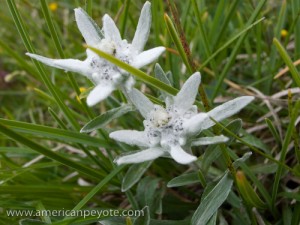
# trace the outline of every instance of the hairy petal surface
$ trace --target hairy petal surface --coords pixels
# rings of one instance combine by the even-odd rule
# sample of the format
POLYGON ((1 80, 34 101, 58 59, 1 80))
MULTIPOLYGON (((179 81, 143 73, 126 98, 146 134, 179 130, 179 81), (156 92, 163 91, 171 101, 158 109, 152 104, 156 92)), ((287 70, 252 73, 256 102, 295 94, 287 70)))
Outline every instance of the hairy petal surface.
POLYGON ((207 129, 211 127, 215 124, 213 120, 209 119, 211 117, 218 122, 233 115, 237 113, 243 108, 248 105, 252 100, 253 102, 254 97, 250 96, 243 96, 234 99, 223 104, 217 107, 206 113, 201 113, 194 116, 185 122, 183 125, 186 134, 190 135, 195 135, 199 133, 203 130, 207 129))
POLYGON ((149 147, 148 140, 146 134, 145 135, 144 131, 126 130, 119 130, 121 131, 117 131, 110 133, 109 137, 117 141, 119 141, 125 143, 129 145, 135 145, 145 147, 149 147))
POLYGON ((171 146, 171 148, 170 153, 173 159, 177 162, 181 164, 188 164, 192 162, 197 160, 197 157, 194 156, 188 153, 182 149, 180 145, 174 145, 176 146, 171 146))
POLYGON ((150 31, 152 17, 151 12, 151 6, 150 2, 147 1, 144 5, 142 9, 141 13, 136 30, 132 43, 132 47, 139 53, 143 50, 146 43, 148 39, 150 31))
POLYGON ((112 85, 105 85, 99 84, 90 92, 87 98, 87 102, 88 106, 93 106, 106 98, 115 90, 115 87, 112 85))
POLYGON ((222 135, 218 136, 210 137, 203 137, 193 140, 191 144, 192 146, 207 145, 222 143, 226 142, 230 139, 229 138, 222 135))
POLYGON ((66 71, 69 71, 79 73, 83 75, 88 76, 89 71, 87 67, 87 63, 88 62, 75 59, 52 59, 35 54, 30 53, 26 53, 26 55, 36 60, 41 62, 46 65, 57 68, 62 69, 66 71))
POLYGON ((200 84, 201 80, 201 76, 199 72, 197 72, 190 76, 190 77, 184 84, 179 92, 174 98, 174 105, 179 109, 182 111, 188 110, 188 109, 192 107, 192 106, 195 101, 196 96, 198 92, 198 88, 200 84))
POLYGON ((121 157, 116 158, 114 162, 118 164, 119 165, 124 164, 139 163, 156 159, 157 158, 164 155, 165 153, 163 149, 158 147, 159 148, 150 148, 145 150, 137 151, 136 152, 123 155, 119 156, 121 157))
POLYGON ((116 43, 117 43, 121 42, 121 38, 120 33, 115 23, 111 17, 109 15, 105 14, 103 17, 103 27, 105 38, 105 39, 110 40, 116 43))
POLYGON ((132 102, 140 112, 144 118, 147 118, 150 112, 154 109, 154 105, 146 96, 136 89, 132 89, 132 91, 127 94, 132 102))
POLYGON ((132 66, 136 68, 140 68, 151 63, 157 59, 165 50, 165 47, 157 47, 146 51, 144 51, 139 54, 134 58, 132 63, 131 64, 132 66))
POLYGON ((88 14, 81 8, 76 8, 75 10, 74 8, 75 14, 75 18, 78 28, 79 29, 87 44, 93 46, 99 44, 101 40, 101 34, 102 36, 100 29, 96 23, 94 22, 92 18, 90 18, 88 14))

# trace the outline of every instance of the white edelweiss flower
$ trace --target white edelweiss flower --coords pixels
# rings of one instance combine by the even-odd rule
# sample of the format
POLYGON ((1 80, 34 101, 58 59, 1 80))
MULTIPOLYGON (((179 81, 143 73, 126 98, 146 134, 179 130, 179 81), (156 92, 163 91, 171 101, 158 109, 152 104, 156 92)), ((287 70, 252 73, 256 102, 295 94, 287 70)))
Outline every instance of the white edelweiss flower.
POLYGON ((191 146, 206 145, 225 142, 229 139, 223 135, 211 137, 205 137, 195 138, 200 132, 211 127, 215 124, 210 117, 217 121, 220 121, 237 113, 255 98, 248 96, 238 97, 219 106, 206 113, 197 113, 197 107, 193 104, 195 100, 200 82, 201 77, 199 72, 196 72, 186 81, 178 94, 174 97, 166 97, 166 108, 152 103, 149 99, 136 89, 133 89, 129 96, 131 100, 145 119, 144 122, 145 131, 125 130, 116 131, 109 134, 111 138, 130 145, 137 145, 146 149, 120 156, 114 161, 118 164, 138 163, 155 159, 161 156, 171 156, 177 162, 181 164, 188 164, 198 159, 191 154, 191 146))
MULTIPOLYGON (((128 43, 126 39, 122 40, 120 33, 112 18, 106 14, 103 18, 103 29, 101 30, 97 25, 87 14, 82 8, 75 8, 75 17, 77 25, 81 33, 85 40, 86 44, 94 47, 114 56, 120 60, 136 68, 140 68, 154 61, 165 51, 165 47, 157 47, 143 52, 143 50, 149 35, 151 23, 151 4, 147 1, 143 6, 134 37, 132 43, 128 43)), ((92 106, 108 97, 114 90, 119 88, 126 91, 130 91, 135 83, 134 78, 125 71, 121 69, 104 59, 100 57, 95 53, 88 49, 86 50, 87 58, 83 61, 75 59, 52 59, 30 53, 25 54, 49 66, 74 72, 84 75, 92 81, 96 86, 90 93, 87 98, 87 105, 92 106)))

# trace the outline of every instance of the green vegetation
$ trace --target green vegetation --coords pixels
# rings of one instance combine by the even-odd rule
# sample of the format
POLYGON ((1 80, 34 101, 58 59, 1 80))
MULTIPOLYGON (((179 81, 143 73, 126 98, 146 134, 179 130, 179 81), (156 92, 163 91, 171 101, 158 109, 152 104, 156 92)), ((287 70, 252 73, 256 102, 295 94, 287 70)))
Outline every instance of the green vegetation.
POLYGON ((300 62, 300 0, 273 1, 269 0, 215 0, 167 1, 151 0, 152 22, 150 34, 144 50, 160 46, 166 47, 166 51, 153 63, 141 69, 137 69, 92 46, 85 44, 74 18, 74 8, 81 7, 102 27, 102 18, 106 13, 114 19, 123 39, 132 40, 144 2, 139 0, 78 0, 74 1, 26 0, 7 0, 2 2, 0 9, 0 176, 0 225, 15 224, 52 224, 155 225, 212 225, 216 224, 245 225, 300 225, 300 145, 300 76, 298 66, 300 62), (118 166, 113 160, 123 153, 138 150, 138 146, 130 146, 109 138, 110 132, 124 129, 143 130, 143 118, 133 106, 128 104, 127 96, 119 90, 114 91, 108 98, 92 107, 87 107, 86 98, 93 87, 93 83, 81 75, 49 67, 25 55, 26 51, 51 58, 68 58, 84 60, 86 48, 132 74, 136 80, 135 88, 140 89, 154 104, 163 105, 164 97, 169 94, 176 95, 186 80, 196 71, 201 72, 201 83, 196 101, 198 112, 205 112, 236 97, 248 95, 256 99, 237 114, 202 132, 199 137, 223 135, 230 139, 225 143, 192 147, 193 153, 199 159, 187 165, 178 164, 171 158, 161 158, 143 163, 118 166), (9 216, 6 211, 13 210, 73 210, 143 210, 144 216, 117 217, 113 216, 77 216, 9 216))

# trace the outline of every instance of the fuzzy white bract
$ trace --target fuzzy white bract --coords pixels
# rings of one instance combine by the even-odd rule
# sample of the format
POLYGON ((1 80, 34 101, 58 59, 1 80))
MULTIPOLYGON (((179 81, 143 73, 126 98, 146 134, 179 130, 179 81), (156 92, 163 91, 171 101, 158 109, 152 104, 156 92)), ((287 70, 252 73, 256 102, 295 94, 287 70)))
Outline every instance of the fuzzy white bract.
MULTIPOLYGON (((165 51, 165 47, 157 47, 143 52, 143 50, 149 35, 151 23, 151 4, 147 1, 143 6, 136 30, 132 43, 128 43, 126 39, 122 40, 119 31, 111 17, 106 14, 103 18, 103 29, 101 30, 97 25, 87 14, 82 8, 75 8, 75 18, 79 29, 85 40, 87 45, 97 48, 136 68, 140 68, 154 61, 165 51)), ((100 57, 95 53, 88 49, 86 49, 87 57, 84 61, 82 61, 75 59, 52 59, 30 53, 25 53, 29 56, 47 65, 57 68, 78 73, 83 75, 90 79, 96 86, 90 93, 87 98, 87 105, 92 106, 103 100, 118 88, 126 92, 131 90, 135 82, 133 77, 125 71, 121 69, 104 59, 100 57)))
POLYGON ((196 72, 187 80, 178 94, 174 97, 166 97, 166 108, 152 103, 149 99, 136 89, 133 89, 129 94, 130 99, 145 119, 144 122, 145 131, 125 130, 116 131, 109 134, 112 139, 132 145, 136 145, 146 149, 119 156, 115 161, 118 164, 138 163, 155 159, 162 156, 172 157, 177 162, 181 164, 188 164, 198 159, 191 154, 191 146, 206 145, 225 142, 229 139, 223 135, 211 137, 205 137, 195 138, 202 131, 211 127, 215 124, 210 117, 217 121, 220 121, 237 113, 255 98, 248 96, 238 97, 219 106, 206 113, 197 113, 197 108, 194 104, 201 78, 200 73, 196 72))

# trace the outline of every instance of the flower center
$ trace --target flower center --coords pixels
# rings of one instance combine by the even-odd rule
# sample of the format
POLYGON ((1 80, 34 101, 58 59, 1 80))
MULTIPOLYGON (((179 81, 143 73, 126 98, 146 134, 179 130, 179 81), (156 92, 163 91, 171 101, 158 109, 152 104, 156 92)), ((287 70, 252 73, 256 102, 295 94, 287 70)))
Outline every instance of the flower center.
POLYGON ((116 45, 113 41, 105 40, 107 39, 102 39, 99 45, 98 46, 99 49, 104 52, 111 55, 115 55, 116 53, 116 45))
POLYGON ((163 107, 159 106, 155 106, 154 110, 150 113, 150 120, 152 124, 156 127, 162 127, 168 124, 171 118, 171 117, 168 113, 163 107))

